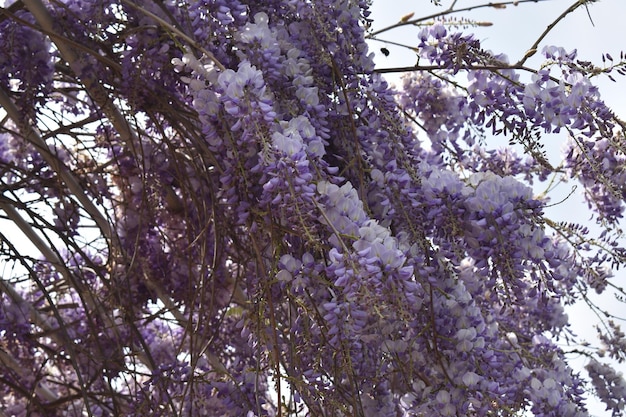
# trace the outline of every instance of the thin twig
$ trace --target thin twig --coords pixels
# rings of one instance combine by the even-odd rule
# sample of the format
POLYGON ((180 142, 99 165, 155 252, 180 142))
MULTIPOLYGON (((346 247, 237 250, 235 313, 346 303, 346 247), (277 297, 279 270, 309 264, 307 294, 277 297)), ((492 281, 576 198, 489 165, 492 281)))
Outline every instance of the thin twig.
MULTIPOLYGON (((420 22, 430 20, 451 14, 455 14, 484 8, 491 8, 500 6, 515 5, 523 3, 537 3, 543 1, 551 1, 549 0, 521 0, 517 1, 512 1, 493 3, 492 2, 480 5, 470 6, 454 10, 450 8, 444 11, 436 13, 426 16, 406 21, 407 22, 399 22, 373 32, 367 35, 366 38, 370 39, 379 34, 403 26, 413 26, 420 22)), ((453 7, 456 2, 455 1, 451 7, 453 7)))
MULTIPOLYGON (((575 10, 582 5, 586 5, 589 0, 579 0, 574 4, 567 9, 558 17, 551 23, 547 27, 541 35, 537 39, 534 43, 527 51, 536 51, 539 45, 544 38, 555 28, 558 23, 575 10)), ((515 65, 522 65, 533 55, 528 53, 515 65)))

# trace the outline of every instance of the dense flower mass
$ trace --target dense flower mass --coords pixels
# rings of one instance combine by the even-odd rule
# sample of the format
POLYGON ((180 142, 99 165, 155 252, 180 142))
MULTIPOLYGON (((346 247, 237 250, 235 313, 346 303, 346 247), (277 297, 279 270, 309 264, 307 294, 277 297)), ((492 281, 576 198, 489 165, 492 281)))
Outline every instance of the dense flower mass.
POLYGON ((624 205, 624 199, 626 191, 626 172, 623 165, 626 161, 624 133, 620 131, 610 136, 599 138, 572 137, 568 144, 565 162, 571 176, 578 178, 585 188, 585 199, 601 219, 614 223, 623 217, 624 205))
POLYGON ((0 18, 0 208, 3 218, 0 253, 5 274, 0 282, 0 416, 473 416, 520 415, 587 417, 586 394, 590 385, 615 416, 624 414, 625 380, 602 358, 624 361, 626 345, 620 326, 611 321, 599 328, 600 349, 562 344, 576 342, 563 306, 613 286, 612 275, 625 261, 619 226, 624 208, 624 132, 592 82, 593 68, 559 47, 544 48, 545 64, 527 78, 503 56, 483 50, 478 39, 437 23, 416 33, 417 55, 429 68, 407 74, 400 92, 392 90, 376 70, 365 39, 370 22, 367 1, 345 0, 60 1, 24 0, 8 4, 0 18), (563 174, 582 185, 590 208, 605 232, 596 239, 582 226, 555 222, 545 215, 550 195, 536 195, 531 185, 563 174), (543 134, 560 132, 572 136, 562 167, 552 167, 538 147, 543 134), (568 364, 574 349, 589 356, 586 375, 577 372, 568 364), (487 147, 489 133, 522 147, 487 147))

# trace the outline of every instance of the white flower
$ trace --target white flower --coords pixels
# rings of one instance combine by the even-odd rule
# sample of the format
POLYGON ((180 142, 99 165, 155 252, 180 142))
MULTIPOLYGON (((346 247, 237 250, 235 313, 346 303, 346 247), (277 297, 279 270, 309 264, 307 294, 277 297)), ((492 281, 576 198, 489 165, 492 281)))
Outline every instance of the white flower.
POLYGON ((239 35, 239 39, 242 43, 249 44, 258 42, 262 49, 267 49, 271 46, 277 44, 276 36, 269 27, 269 16, 265 13, 262 12, 255 14, 254 19, 255 23, 249 23, 244 26, 243 30, 239 35))
POLYGON ((276 150, 280 151, 290 156, 291 156, 302 150, 304 144, 301 136, 296 132, 288 136, 287 136, 280 132, 275 132, 272 136, 272 144, 276 150))
POLYGON ((463 383, 468 387, 473 387, 480 381, 481 377, 477 374, 473 372, 469 371, 464 374, 462 378, 463 383))

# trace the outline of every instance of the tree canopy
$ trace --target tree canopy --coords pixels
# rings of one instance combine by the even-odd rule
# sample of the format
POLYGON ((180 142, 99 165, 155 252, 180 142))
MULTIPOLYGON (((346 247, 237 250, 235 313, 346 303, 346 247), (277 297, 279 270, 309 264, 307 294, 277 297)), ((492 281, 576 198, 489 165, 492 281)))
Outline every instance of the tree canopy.
MULTIPOLYGON (((598 307, 600 347, 582 344, 570 330, 565 306, 588 299, 589 292, 626 295, 613 276, 626 261, 622 227, 626 189, 625 123, 602 101, 595 79, 624 75, 626 56, 602 55, 602 63, 590 62, 565 49, 543 44, 543 34, 518 63, 484 48, 470 28, 481 23, 450 18, 461 10, 453 0, 432 17, 403 16, 395 26, 413 26, 415 66, 389 70, 406 71, 401 88, 391 89, 376 66, 366 40, 377 38, 365 0, 15 0, 0 9, 0 252, 3 270, 0 287, 0 416, 513 416, 587 417, 586 394, 598 395, 615 417, 625 414, 626 382, 608 359, 620 363, 626 359, 626 339, 617 319, 598 307), (533 185, 573 181, 583 190, 589 215, 601 232, 546 216, 551 193, 535 193, 533 185), (542 138, 558 131, 569 140, 561 163, 555 166, 544 155, 542 138), (574 354, 588 357, 585 372, 574 370, 569 362, 574 354), (542 55, 541 66, 528 66, 529 57, 542 55), (490 137, 510 147, 494 149, 490 137)), ((542 7, 536 0, 487 3, 479 7, 542 7)), ((577 8, 592 7, 593 0, 576 0, 544 33, 577 8)))

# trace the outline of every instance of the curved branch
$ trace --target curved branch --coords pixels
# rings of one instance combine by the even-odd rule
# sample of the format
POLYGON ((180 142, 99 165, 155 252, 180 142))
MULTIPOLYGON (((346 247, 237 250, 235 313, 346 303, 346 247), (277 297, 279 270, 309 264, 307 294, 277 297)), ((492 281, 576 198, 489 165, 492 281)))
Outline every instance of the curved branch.
POLYGON ((111 226, 95 204, 89 199, 79 181, 73 173, 63 164, 37 131, 31 124, 22 119, 22 115, 4 89, 0 88, 0 107, 4 108, 9 118, 11 118, 18 127, 26 141, 34 145, 48 164, 58 175, 82 206, 85 211, 90 215, 106 237, 110 240, 113 238, 113 232, 111 226))

